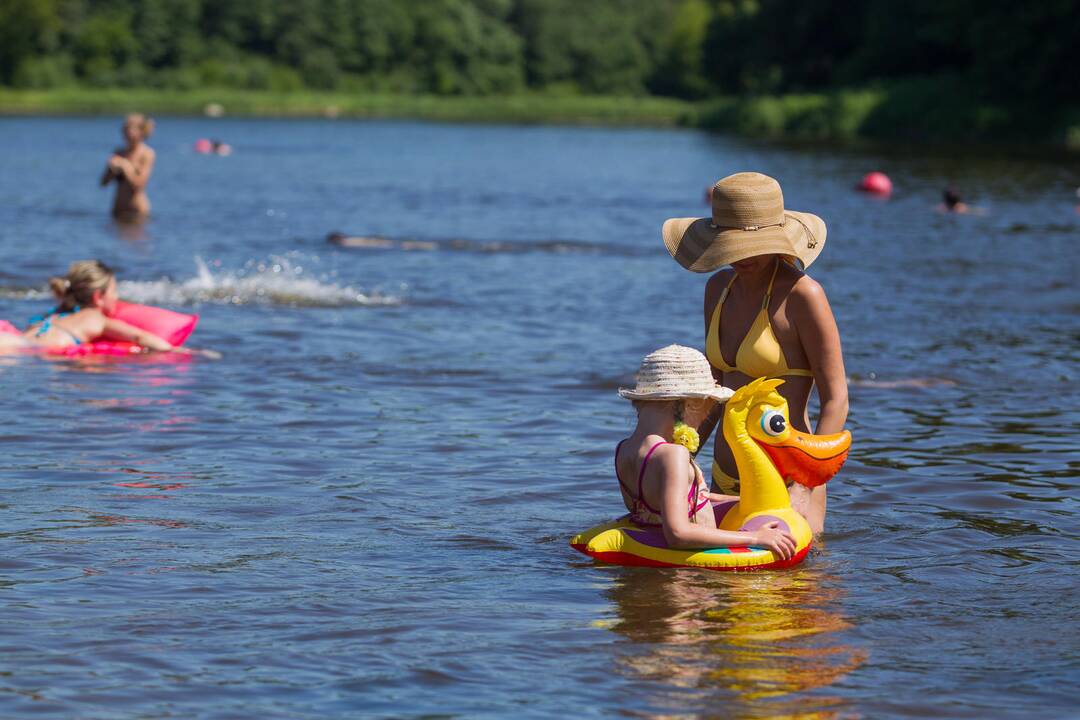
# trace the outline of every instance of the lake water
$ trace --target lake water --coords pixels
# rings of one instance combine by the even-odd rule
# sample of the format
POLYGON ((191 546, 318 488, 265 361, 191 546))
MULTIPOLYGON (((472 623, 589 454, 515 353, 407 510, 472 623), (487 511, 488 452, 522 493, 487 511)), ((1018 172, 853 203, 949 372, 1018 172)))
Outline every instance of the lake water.
POLYGON ((1080 678, 1078 451, 1080 344, 1078 157, 1023 158, 988 150, 962 154, 910 148, 849 150, 760 144, 695 132, 369 122, 158 119, 152 220, 143 233, 119 232, 106 217, 112 194, 96 185, 108 152, 119 142, 119 119, 0 119, 0 316, 19 324, 50 307, 43 282, 75 259, 98 257, 120 270, 122 297, 202 314, 192 345, 221 350, 221 361, 76 363, 21 357, 0 362, 0 478, 0 715, 7 717, 680 717, 983 717, 1075 716, 1080 678), (646 352, 674 341, 702 347, 701 276, 686 273, 666 255, 658 234, 665 217, 704 214, 703 189, 722 175, 751 168, 779 178, 790 208, 815 212, 829 223, 828 245, 811 273, 825 285, 840 326, 851 387, 852 457, 830 486, 827 534, 806 563, 790 571, 738 575, 597 565, 567 546, 571 534, 622 512, 610 454, 633 423, 630 408, 616 396, 646 352), (872 168, 890 172, 897 190, 887 203, 851 191, 858 178, 872 168), (951 182, 986 214, 960 217, 934 213, 940 190, 951 182), (420 243, 347 251, 325 243, 331 230, 420 243), (200 156, 190 149, 199 137, 221 137, 236 148, 232 157, 200 156))

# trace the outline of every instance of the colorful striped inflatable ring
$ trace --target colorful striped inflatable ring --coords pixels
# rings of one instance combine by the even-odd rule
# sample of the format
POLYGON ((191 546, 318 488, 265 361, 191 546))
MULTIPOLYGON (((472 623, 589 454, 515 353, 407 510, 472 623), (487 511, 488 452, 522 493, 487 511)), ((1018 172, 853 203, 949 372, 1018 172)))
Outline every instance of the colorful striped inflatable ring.
MULTIPOLYGON (((777 559, 770 550, 753 546, 725 547, 686 550, 670 548, 660 527, 643 527, 632 524, 628 515, 589 529, 571 539, 571 545, 577 550, 605 563, 628 566, 667 567, 689 567, 728 571, 774 569, 794 566, 803 560, 810 550, 812 536, 804 519, 805 533, 796 535, 798 552, 786 561, 777 559)), ((732 502, 713 506, 719 519, 737 503, 732 502)), ((764 520, 757 522, 756 526, 763 524, 764 520)))
POLYGON ((573 548, 597 560, 618 565, 661 567, 690 567, 732 571, 782 568, 796 565, 807 557, 814 536, 804 517, 791 508, 785 478, 811 488, 821 485, 837 473, 847 456, 852 437, 847 430, 834 435, 812 435, 790 428, 787 402, 775 389, 784 381, 761 378, 736 391, 727 402, 723 420, 723 435, 733 452, 741 480, 739 500, 712 505, 719 529, 753 531, 775 520, 796 540, 795 554, 787 560, 780 559, 767 549, 756 547, 723 547, 703 549, 679 549, 669 547, 661 528, 636 526, 626 516, 590 529, 572 538, 570 543, 573 548))

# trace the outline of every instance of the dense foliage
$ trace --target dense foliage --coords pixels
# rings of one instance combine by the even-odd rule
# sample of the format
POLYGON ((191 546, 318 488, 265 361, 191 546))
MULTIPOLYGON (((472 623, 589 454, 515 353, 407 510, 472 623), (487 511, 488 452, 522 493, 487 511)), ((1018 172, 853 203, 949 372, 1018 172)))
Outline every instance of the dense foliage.
POLYGON ((213 87, 283 90, 306 88, 453 95, 490 95, 539 90, 563 93, 654 94, 699 100, 713 95, 794 93, 941 78, 994 102, 1072 104, 1080 99, 1080 86, 1072 73, 1080 64, 1080 39, 1073 0, 986 3, 975 0, 833 0, 828 3, 799 0, 289 0, 0 0, 0 84, 24 88, 48 88, 74 85, 186 89, 213 87))

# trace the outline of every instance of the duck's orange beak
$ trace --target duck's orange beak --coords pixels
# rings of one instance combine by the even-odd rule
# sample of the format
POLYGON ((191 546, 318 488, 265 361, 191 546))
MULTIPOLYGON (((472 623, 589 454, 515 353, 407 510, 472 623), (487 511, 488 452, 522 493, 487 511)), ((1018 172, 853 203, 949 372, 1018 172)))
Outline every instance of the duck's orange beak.
POLYGON ((779 444, 758 443, 768 455, 782 478, 794 481, 811 488, 824 484, 838 472, 846 460, 851 443, 851 433, 845 430, 840 433, 829 435, 815 435, 801 432, 791 428, 788 439, 779 444))

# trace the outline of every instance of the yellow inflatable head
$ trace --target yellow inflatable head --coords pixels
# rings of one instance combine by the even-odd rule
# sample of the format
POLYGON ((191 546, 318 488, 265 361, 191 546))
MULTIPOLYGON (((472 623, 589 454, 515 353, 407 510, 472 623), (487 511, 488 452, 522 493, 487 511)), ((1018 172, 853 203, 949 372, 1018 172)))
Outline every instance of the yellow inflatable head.
POLYGON ((823 484, 837 473, 846 459, 851 443, 850 431, 829 435, 814 435, 796 430, 790 423, 788 403, 777 390, 784 380, 763 378, 755 380, 736 391, 727 403, 724 426, 724 437, 732 447, 738 462, 740 449, 749 450, 748 439, 763 450, 780 477, 811 488, 823 484))

